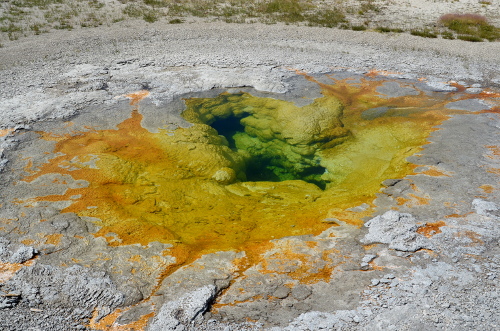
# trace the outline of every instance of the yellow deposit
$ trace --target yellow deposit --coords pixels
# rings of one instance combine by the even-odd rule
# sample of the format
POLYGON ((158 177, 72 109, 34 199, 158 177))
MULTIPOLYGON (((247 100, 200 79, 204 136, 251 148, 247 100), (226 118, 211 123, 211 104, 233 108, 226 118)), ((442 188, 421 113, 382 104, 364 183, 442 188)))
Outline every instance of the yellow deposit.
POLYGON ((421 92, 417 95, 391 98, 379 94, 376 90, 383 81, 363 80, 357 83, 342 80, 330 85, 320 84, 324 95, 307 106, 299 107, 290 102, 253 96, 247 93, 223 94, 213 99, 199 98, 188 99, 183 116, 192 123, 192 127, 152 133, 141 126, 142 115, 136 108, 129 118, 112 130, 89 130, 70 135, 59 136, 51 133, 40 133, 43 139, 56 141, 53 158, 24 180, 29 182, 45 174, 57 173, 88 182, 88 187, 68 188, 65 194, 39 197, 43 201, 73 201, 63 212, 73 212, 81 216, 93 217, 101 228, 95 235, 105 237, 111 245, 146 244, 155 241, 172 244, 185 252, 183 259, 189 260, 206 253, 224 250, 247 250, 259 243, 288 236, 320 233, 333 225, 324 219, 334 218, 360 226, 362 217, 369 216, 372 211, 372 203, 384 180, 403 177, 412 173, 412 165, 405 161, 407 157, 418 152, 435 126, 446 118, 443 108, 447 101, 433 98, 421 92), (239 124, 242 130, 223 137, 212 126, 224 120, 239 124), (389 105, 388 110, 367 116, 366 110, 389 105), (370 206, 363 211, 355 212, 345 210, 365 203, 370 206), (270 180, 250 181, 261 176, 270 180))

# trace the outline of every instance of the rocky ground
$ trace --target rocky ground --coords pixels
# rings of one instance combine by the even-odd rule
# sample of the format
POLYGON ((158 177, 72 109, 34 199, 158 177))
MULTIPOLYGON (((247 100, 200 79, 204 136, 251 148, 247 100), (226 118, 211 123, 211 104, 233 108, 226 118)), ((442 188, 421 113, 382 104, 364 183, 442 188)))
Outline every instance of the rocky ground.
POLYGON ((92 27, 108 27, 123 21, 138 20, 152 23, 158 21, 164 24, 188 24, 204 22, 251 23, 260 23, 271 24, 282 23, 300 26, 313 26, 336 27, 355 30, 364 29, 373 31, 382 28, 384 32, 409 33, 413 30, 420 31, 430 31, 438 35, 446 30, 439 20, 441 16, 448 14, 468 14, 484 16, 493 26, 500 26, 500 4, 496 1, 460 0, 282 0, 215 0, 211 1, 167 0, 93 0, 89 1, 73 0, 19 0, 0 2, 0 45, 32 35, 40 36, 56 30, 77 30, 92 27))
MULTIPOLYGON (((2 155, 0 229, 0 329, 5 330, 261 330, 449 330, 493 330, 499 328, 498 303, 498 222, 500 217, 498 136, 500 127, 498 89, 500 85, 499 44, 425 39, 411 36, 275 25, 235 25, 216 23, 174 25, 121 22, 110 27, 60 32, 25 38, 0 47, 2 155), (443 123, 420 152, 408 160, 418 166, 414 174, 385 182, 374 204, 377 208, 361 228, 339 221, 322 234, 279 238, 263 254, 266 265, 240 265, 246 252, 230 251, 207 254, 162 279, 161 274, 176 263, 173 256, 163 253, 171 247, 166 244, 111 246, 101 237, 92 235, 99 227, 73 214, 59 214, 62 205, 37 203, 28 206, 12 201, 36 196, 33 187, 17 182, 26 171, 24 157, 38 155, 34 162, 41 165, 51 144, 39 144, 35 131, 60 127, 61 120, 71 119, 76 125, 97 124, 102 128, 112 128, 129 116, 131 108, 123 95, 147 89, 150 95, 139 108, 144 114, 143 126, 153 131, 167 124, 186 125, 178 116, 183 104, 179 97, 211 90, 217 92, 233 88, 251 88, 252 93, 297 101, 302 97, 320 97, 318 86, 295 74, 300 69, 320 79, 326 73, 358 79, 375 70, 393 83, 384 85, 386 95, 403 95, 416 88, 427 93, 456 91, 476 97, 449 103, 446 108, 464 110, 443 123), (289 246, 304 256, 302 278, 292 278, 298 262, 292 258, 276 258, 289 246)), ((60 192, 64 186, 40 186, 44 192, 60 192)))

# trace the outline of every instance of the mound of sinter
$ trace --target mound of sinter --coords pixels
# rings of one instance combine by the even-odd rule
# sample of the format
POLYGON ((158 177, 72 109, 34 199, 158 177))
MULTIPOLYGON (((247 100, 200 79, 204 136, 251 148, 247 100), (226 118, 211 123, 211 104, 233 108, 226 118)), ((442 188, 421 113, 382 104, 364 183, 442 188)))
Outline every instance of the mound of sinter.
MULTIPOLYGON (((209 135, 223 135, 223 145, 229 147, 214 154, 214 161, 221 157, 230 161, 228 167, 217 171, 213 178, 221 182, 228 183, 238 180, 243 181, 270 181, 303 180, 325 188, 328 178, 328 171, 322 166, 319 151, 323 148, 331 147, 346 139, 349 131, 344 128, 340 119, 343 107, 336 98, 319 98, 309 105, 300 108, 289 102, 268 98, 258 98, 245 93, 233 94, 226 93, 214 98, 195 98, 186 100, 187 109, 182 114, 187 120, 197 126, 196 131, 205 132, 209 135)), ((219 141, 213 141, 215 145, 220 145, 219 141)))

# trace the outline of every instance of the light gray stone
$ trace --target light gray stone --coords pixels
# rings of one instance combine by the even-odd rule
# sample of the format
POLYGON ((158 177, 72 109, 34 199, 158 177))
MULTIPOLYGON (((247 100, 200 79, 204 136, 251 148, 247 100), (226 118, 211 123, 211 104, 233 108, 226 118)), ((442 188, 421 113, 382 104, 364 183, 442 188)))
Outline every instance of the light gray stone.
POLYGON ((472 203, 473 207, 479 215, 490 216, 493 214, 491 212, 499 211, 499 207, 493 202, 486 201, 481 199, 474 199, 472 203))
POLYGON ((388 244, 390 248, 402 251, 408 251, 413 252, 422 248, 431 249, 433 248, 432 243, 425 237, 416 232, 419 227, 416 220, 412 215, 405 213, 399 213, 398 211, 390 210, 383 214, 371 219, 364 224, 368 229, 368 233, 362 238, 361 242, 365 244, 381 243, 388 244))
POLYGON ((148 331, 169 331, 174 330, 179 331, 183 330, 201 314, 205 312, 216 293, 216 287, 212 285, 209 285, 187 293, 176 300, 164 303, 159 312, 148 327, 148 331))
POLYGON ((18 248, 12 255, 9 259, 11 263, 23 263, 33 258, 37 252, 37 250, 32 247, 23 245, 18 248))

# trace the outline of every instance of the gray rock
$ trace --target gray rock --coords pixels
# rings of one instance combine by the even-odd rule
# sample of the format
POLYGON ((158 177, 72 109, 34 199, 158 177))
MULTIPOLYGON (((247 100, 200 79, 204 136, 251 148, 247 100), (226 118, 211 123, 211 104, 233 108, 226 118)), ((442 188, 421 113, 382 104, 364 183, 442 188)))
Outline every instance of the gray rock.
POLYGON ((76 265, 69 268, 60 268, 39 264, 23 268, 11 279, 7 282, 6 286, 11 289, 21 292, 23 299, 26 295, 26 300, 38 303, 48 304, 52 308, 70 308, 80 311, 81 317, 90 317, 96 308, 100 307, 97 319, 101 318, 120 305, 123 301, 123 294, 120 293, 110 279, 105 273, 92 271, 80 266, 76 265))
POLYGON ((286 298, 290 293, 290 289, 288 287, 284 286, 279 286, 273 293, 272 295, 277 298, 282 299, 286 298))
POLYGON ((430 241, 425 237, 416 232, 419 227, 416 223, 416 219, 411 214, 401 213, 391 210, 372 219, 365 223, 365 227, 367 227, 369 231, 360 242, 366 244, 381 243, 388 244, 390 248, 402 251, 414 252, 420 249, 432 249, 434 248, 430 241))
POLYGON ((437 92, 453 92, 457 91, 457 88, 447 83, 434 81, 429 81, 431 82, 426 82, 426 84, 432 91, 437 92))
POLYGON ((9 258, 12 253, 8 248, 8 246, 10 243, 10 242, 7 238, 1 237, 0 238, 0 261, 8 261, 9 258))
POLYGON ((331 329, 335 327, 341 321, 338 317, 333 314, 315 311, 311 311, 303 314, 296 318, 286 327, 282 330, 290 331, 307 330, 312 330, 331 329))
POLYGON ((466 91, 466 93, 473 94, 478 94, 482 92, 484 90, 480 88, 467 88, 466 91))
POLYGON ((173 330, 180 331, 185 330, 188 325, 204 312, 206 311, 210 303, 215 296, 216 292, 216 287, 212 285, 208 285, 194 291, 187 293, 178 299, 173 301, 166 302, 161 308, 158 314, 151 323, 148 328, 149 331, 168 331, 173 330))
POLYGON ((360 265, 361 270, 369 270, 370 268, 370 267, 369 263, 364 262, 363 261, 360 265))
POLYGON ((304 300, 311 295, 312 292, 310 288, 304 285, 298 285, 292 289, 292 295, 295 299, 300 300, 304 300))
POLYGON ((301 311, 307 311, 311 309, 311 305, 308 304, 303 302, 300 302, 293 304, 293 307, 298 310, 301 311))
POLYGON ((20 293, 16 292, 13 292, 0 296, 0 309, 12 308, 13 307, 18 304, 21 298, 21 297, 20 293))
POLYGON ((23 245, 18 248, 12 255, 9 260, 12 263, 23 263, 31 259, 38 253, 37 250, 32 247, 23 245))
POLYGON ((362 258, 362 262, 367 263, 368 263, 374 260, 377 256, 377 255, 372 254, 368 254, 366 255, 362 258))
POLYGON ((396 97, 411 95, 418 95, 419 93, 416 89, 402 86, 397 82, 387 82, 377 88, 376 91, 384 96, 389 98, 396 97))
POLYGON ((464 110, 473 112, 491 108, 490 107, 490 106, 483 102, 482 100, 478 99, 466 99, 448 103, 445 108, 451 109, 464 110))
POLYGON ((497 211, 500 209, 499 208, 495 203, 486 201, 481 199, 474 199, 472 203, 474 210, 479 214, 485 216, 493 216, 493 212, 497 211))

